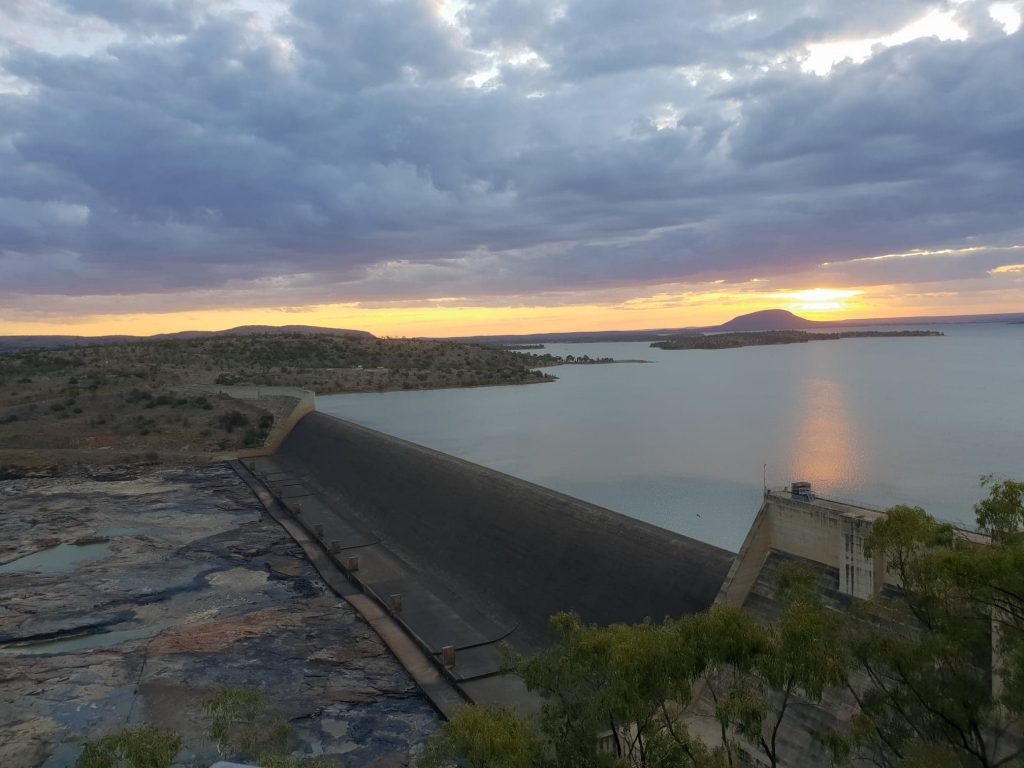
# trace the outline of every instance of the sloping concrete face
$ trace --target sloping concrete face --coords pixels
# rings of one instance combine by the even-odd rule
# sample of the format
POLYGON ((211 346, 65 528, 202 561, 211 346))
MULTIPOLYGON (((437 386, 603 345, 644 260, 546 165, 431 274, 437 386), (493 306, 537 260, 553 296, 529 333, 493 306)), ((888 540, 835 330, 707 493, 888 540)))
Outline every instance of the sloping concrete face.
POLYGON ((506 638, 517 650, 530 651, 547 644, 547 620, 555 612, 573 610, 592 623, 636 622, 703 611, 712 605, 733 560, 731 553, 459 459, 319 413, 311 413, 298 423, 274 458, 274 463, 301 481, 349 525, 390 550, 429 585, 434 594, 449 595, 461 615, 477 611, 494 625, 486 634, 510 632, 506 638))

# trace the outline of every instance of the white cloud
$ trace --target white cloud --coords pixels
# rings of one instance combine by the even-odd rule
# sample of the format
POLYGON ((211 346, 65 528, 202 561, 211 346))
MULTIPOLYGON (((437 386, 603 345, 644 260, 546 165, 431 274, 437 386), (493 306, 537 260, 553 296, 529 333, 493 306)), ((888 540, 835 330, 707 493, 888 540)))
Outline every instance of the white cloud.
POLYGON ((862 63, 878 51, 922 38, 930 37, 945 41, 966 39, 969 33, 957 21, 953 11, 931 10, 920 18, 886 35, 854 39, 845 39, 811 43, 806 46, 806 53, 801 62, 802 70, 825 76, 839 63, 847 61, 857 64, 862 63))
POLYGON ((1013 34, 1018 31, 1021 27, 1024 14, 1021 3, 1000 2, 991 4, 988 9, 990 17, 1000 24, 1006 34, 1013 34))

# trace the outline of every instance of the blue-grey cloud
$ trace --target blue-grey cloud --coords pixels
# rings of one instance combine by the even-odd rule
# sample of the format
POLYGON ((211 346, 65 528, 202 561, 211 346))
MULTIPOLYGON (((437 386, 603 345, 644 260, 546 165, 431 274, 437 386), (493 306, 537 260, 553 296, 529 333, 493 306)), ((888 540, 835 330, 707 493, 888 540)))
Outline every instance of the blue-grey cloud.
POLYGON ((193 28, 197 18, 201 15, 202 7, 199 0, 146 0, 142 3, 137 0, 64 0, 58 4, 71 13, 99 18, 114 25, 135 31, 173 33, 183 33, 193 28))
POLYGON ((908 249, 1023 242, 1024 99, 1015 74, 1024 70, 1024 33, 1006 34, 974 5, 956 5, 956 15, 971 34, 962 42, 921 38, 877 52, 864 62, 840 64, 825 77, 802 70, 802 47, 838 36, 879 37, 939 6, 919 2, 780 2, 751 11, 738 3, 708 3, 498 0, 468 3, 450 25, 427 0, 169 1, 139 4, 113 0, 19 0, 0 39, 0 293, 7 304, 30 304, 35 296, 173 293, 185 308, 189 291, 232 291, 243 300, 269 300, 259 285, 286 275, 275 304, 589 290, 726 276, 744 279, 908 249), (64 43, 81 24, 106 35, 92 51, 64 43), (53 10, 33 28, 27 4, 53 10))

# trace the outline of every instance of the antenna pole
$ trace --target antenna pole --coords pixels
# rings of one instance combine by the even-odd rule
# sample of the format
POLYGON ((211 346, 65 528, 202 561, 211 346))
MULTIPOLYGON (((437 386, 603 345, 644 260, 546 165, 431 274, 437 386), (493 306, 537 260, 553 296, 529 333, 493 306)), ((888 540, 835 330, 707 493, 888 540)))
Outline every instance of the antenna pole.
POLYGON ((763 491, 764 495, 767 495, 766 468, 767 468, 766 462, 763 466, 763 491))

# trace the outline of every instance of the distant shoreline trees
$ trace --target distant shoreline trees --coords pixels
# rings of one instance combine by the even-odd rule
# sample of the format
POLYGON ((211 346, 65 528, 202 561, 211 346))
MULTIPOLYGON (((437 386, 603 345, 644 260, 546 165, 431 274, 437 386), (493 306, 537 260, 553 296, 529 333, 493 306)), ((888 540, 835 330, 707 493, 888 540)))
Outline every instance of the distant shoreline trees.
POLYGON ((728 349, 752 346, 784 345, 789 344, 855 338, 903 338, 943 336, 941 332, 925 330, 873 331, 812 332, 792 330, 776 331, 735 332, 704 334, 685 334, 671 337, 651 343, 651 347, 667 350, 685 350, 700 349, 705 350, 728 349))

